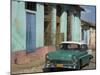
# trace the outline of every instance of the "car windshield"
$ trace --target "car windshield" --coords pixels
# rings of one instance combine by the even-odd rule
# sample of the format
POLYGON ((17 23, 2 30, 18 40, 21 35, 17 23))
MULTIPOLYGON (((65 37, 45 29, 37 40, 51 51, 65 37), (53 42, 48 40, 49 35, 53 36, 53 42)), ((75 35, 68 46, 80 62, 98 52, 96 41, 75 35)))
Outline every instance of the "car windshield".
POLYGON ((73 43, 69 44, 63 43, 64 44, 60 44, 60 49, 65 50, 76 50, 80 48, 80 45, 78 44, 71 44, 73 43))

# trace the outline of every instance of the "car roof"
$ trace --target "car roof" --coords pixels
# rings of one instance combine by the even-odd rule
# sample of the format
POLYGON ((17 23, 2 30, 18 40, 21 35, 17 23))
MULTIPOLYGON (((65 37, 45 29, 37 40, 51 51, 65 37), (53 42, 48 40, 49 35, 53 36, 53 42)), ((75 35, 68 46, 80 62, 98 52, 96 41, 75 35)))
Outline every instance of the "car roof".
POLYGON ((64 41, 59 44, 67 43, 66 44, 70 43, 71 45, 71 43, 76 44, 82 45, 83 44, 87 45, 87 44, 83 42, 79 42, 71 41, 64 41))

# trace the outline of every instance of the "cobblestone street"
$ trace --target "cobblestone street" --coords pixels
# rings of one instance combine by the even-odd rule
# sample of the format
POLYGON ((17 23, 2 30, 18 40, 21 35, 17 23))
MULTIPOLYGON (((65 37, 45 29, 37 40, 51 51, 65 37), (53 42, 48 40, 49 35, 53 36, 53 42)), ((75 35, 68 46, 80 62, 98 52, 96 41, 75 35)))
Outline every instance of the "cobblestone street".
POLYGON ((96 69, 96 54, 97 53, 93 52, 93 59, 91 60, 89 65, 83 68, 85 70, 92 69, 96 69))

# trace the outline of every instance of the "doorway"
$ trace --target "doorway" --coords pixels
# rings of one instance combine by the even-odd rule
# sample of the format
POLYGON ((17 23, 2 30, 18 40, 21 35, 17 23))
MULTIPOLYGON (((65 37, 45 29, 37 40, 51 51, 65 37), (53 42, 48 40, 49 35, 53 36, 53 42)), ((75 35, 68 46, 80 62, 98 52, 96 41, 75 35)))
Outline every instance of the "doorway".
POLYGON ((29 52, 34 51, 34 50, 36 47, 36 15, 34 13, 26 12, 26 50, 29 52))

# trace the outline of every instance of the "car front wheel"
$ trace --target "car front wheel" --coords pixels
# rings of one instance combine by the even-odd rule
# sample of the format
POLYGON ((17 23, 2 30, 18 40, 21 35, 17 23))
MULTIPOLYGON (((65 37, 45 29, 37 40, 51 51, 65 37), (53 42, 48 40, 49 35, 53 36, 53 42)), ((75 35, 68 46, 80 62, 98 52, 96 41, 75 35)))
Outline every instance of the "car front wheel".
POLYGON ((44 72, 48 72, 51 71, 47 68, 44 68, 43 71, 44 72))
POLYGON ((81 69, 81 62, 79 60, 76 65, 76 69, 79 70, 81 69))

